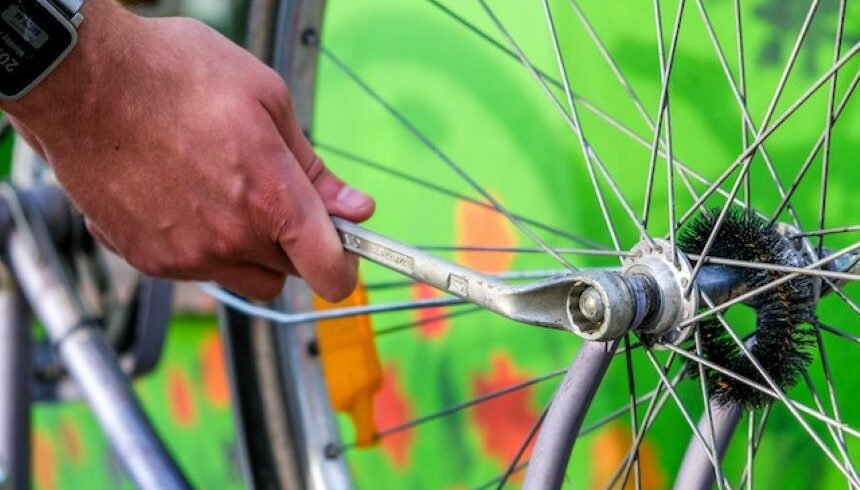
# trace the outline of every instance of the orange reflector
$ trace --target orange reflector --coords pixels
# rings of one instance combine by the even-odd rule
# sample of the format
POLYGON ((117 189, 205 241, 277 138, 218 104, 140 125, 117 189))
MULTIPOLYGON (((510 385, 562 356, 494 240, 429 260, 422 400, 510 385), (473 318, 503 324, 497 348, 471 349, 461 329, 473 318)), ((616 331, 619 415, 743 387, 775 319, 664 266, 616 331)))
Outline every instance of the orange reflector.
MULTIPOLYGON (((317 325, 317 340, 324 373, 332 406, 338 411, 347 413, 351 418, 355 428, 357 447, 367 447, 374 444, 376 431, 373 412, 373 397, 382 385, 382 371, 377 351, 370 317, 366 315, 319 321, 317 325)), ((352 295, 339 303, 330 303, 315 295, 313 301, 314 310, 322 310, 336 308, 367 305, 367 291, 360 283, 352 295)))

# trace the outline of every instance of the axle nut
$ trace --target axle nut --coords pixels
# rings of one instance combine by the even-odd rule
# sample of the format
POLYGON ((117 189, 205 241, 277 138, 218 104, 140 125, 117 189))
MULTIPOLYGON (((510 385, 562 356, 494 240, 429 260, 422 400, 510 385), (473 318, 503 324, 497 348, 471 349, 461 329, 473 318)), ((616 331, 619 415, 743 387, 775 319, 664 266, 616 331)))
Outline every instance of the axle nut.
POLYGON ((591 273, 585 272, 578 275, 568 295, 567 306, 568 317, 573 331, 584 339, 592 341, 607 341, 616 339, 628 331, 634 316, 633 307, 635 303, 623 277, 616 273, 599 272, 591 273))

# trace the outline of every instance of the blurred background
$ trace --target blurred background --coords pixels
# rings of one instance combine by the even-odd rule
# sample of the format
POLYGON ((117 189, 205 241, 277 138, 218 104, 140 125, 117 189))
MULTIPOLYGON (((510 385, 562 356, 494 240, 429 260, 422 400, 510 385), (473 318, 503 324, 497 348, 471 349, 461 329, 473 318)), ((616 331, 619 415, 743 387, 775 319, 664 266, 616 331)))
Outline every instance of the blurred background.
MULTIPOLYGON (((611 243, 575 138, 524 68, 420 0, 332 0, 328 2, 323 41, 508 207, 607 245, 611 243)), ((411 244, 441 245, 529 246, 529 241, 502 218, 466 201, 418 191, 393 177, 367 171, 339 150, 346 150, 467 194, 471 191, 339 71, 325 60, 320 63, 313 138, 329 167, 378 199, 378 213, 367 226, 411 244)), ((437 409, 568 365, 580 344, 557 332, 534 332, 486 313, 436 319, 449 311, 441 308, 391 314, 375 320, 377 330, 421 321, 420 327, 377 340, 385 378, 375 400, 377 426, 389 427, 437 409)), ((159 369, 134 383, 150 417, 196 488, 242 488, 224 356, 211 301, 199 295, 193 287, 181 287, 159 369)), ((555 388, 552 382, 540 384, 433 423, 383 439, 376 449, 351 451, 347 457, 359 488, 468 489, 502 472, 555 388)), ((671 90, 676 155, 711 180, 742 150, 738 111, 697 13, 689 6, 671 90)), ((35 487, 40 490, 122 488, 131 486, 86 407, 79 403, 38 406, 33 444, 35 487)), ((751 0, 744 3, 749 106, 754 120, 761 117, 810 2, 802 0, 751 0)), ((651 5, 587 1, 581 5, 648 109, 656 108, 660 90, 651 5)), ((776 408, 755 467, 760 488, 845 488, 844 480, 784 409, 776 408)), ((640 134, 651 134, 565 1, 557 0, 560 34, 577 92, 600 103, 601 108, 640 134)), ((860 110, 849 104, 834 131, 828 226, 856 224, 860 211, 856 184, 860 178, 860 110)), ((578 442, 569 471, 572 487, 603 488, 631 442, 630 424, 623 417, 578 442)), ((691 435, 678 410, 670 404, 652 429, 642 448, 643 488, 668 488, 691 435)), ((832 62, 837 0, 823 0, 778 111, 785 110, 832 62)), ((636 210, 640 210, 647 170, 648 150, 606 129, 596 129, 588 136, 636 210)), ((820 132, 826 100, 820 93, 776 134, 769 148, 785 181, 791 180, 820 132)), ((133 7, 149 15, 188 15, 202 19, 239 43, 244 35, 246 4, 237 0, 168 0, 155 4, 135 1, 133 7)), ((557 74, 539 2, 496 2, 500 14, 535 65, 557 74)), ((860 421, 854 398, 860 383, 847 367, 856 363, 856 345, 830 338, 826 339, 846 423, 856 428, 860 421)), ((482 271, 545 269, 558 265, 538 254, 441 254, 482 271)), ((629 389, 624 364, 615 362, 590 411, 594 419, 624 403, 629 389)), ((803 222, 815 227, 819 181, 810 177, 800 187, 794 204, 803 222)), ((772 210, 778 195, 762 165, 754 164, 752 205, 772 210)), ((835 298, 823 300, 818 314, 828 322, 856 334, 856 316, 835 298)), ((733 1, 707 0, 710 15, 731 54, 733 1)), ((651 234, 665 234, 667 214, 665 168, 658 167, 651 234)), ((425 286, 371 292, 372 302, 435 297, 439 293, 425 286)), ((501 38, 473 2, 447 2, 451 7, 497 39, 501 38)), ((608 205, 618 224, 622 247, 632 247, 638 235, 612 196, 608 205)), ((860 9, 849 6, 843 46, 860 40, 860 9)), ((636 382, 643 394, 659 379, 643 358, 637 358, 636 382)), ((733 443, 725 462, 729 474, 738 475, 744 461, 743 447, 733 443)), ((391 272, 370 266, 362 270, 366 283, 395 279, 391 272)), ((728 312, 730 321, 752 325, 752 312, 739 308, 728 312)), ((667 39, 678 2, 664 4, 664 31, 667 39)), ((618 262, 596 258, 576 258, 577 266, 611 266, 618 262)), ((581 112, 584 128, 602 128, 605 124, 591 112, 581 112)), ((694 406, 699 384, 687 381, 680 390, 694 406)), ((9 162, 13 138, 6 136, 0 147, 3 162, 9 162)), ((851 236, 838 236, 826 243, 834 249, 853 242, 851 236)), ((344 440, 353 439, 350 420, 341 418, 344 440)), ((812 405, 808 391, 794 389, 791 396, 812 405)), ((809 375, 820 382, 823 370, 815 361, 809 375)), ((679 189, 679 210, 694 202, 679 189)), ((837 85, 843 92, 851 77, 844 76, 837 85)), ((845 70, 852 75, 860 66, 855 60, 845 70)), ((856 453, 860 445, 852 437, 848 447, 856 453)), ((857 288, 849 285, 845 292, 856 298, 857 288)))

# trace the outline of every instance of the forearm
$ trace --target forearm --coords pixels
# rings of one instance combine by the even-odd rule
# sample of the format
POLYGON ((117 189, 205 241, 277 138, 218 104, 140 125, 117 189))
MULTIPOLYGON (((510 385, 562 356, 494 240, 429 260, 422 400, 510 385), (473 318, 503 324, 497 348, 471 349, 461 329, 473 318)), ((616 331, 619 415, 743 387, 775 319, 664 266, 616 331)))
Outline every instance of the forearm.
POLYGON ((66 124, 81 116, 81 111, 92 106, 94 98, 105 97, 103 86, 112 69, 117 69, 133 40, 118 34, 134 30, 127 27, 139 20, 113 0, 87 0, 82 9, 84 20, 78 31, 78 43, 65 60, 30 92, 19 100, 0 102, 2 109, 37 134, 45 126, 60 123, 66 124))

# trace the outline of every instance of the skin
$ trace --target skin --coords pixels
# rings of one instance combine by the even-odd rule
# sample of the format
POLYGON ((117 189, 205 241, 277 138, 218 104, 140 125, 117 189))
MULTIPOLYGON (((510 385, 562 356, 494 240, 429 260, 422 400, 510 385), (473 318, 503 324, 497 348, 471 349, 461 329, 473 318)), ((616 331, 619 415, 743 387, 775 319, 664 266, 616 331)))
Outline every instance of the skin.
POLYGON ((294 116, 287 87, 277 74, 236 45, 198 21, 182 18, 148 19, 135 16, 110 0, 87 0, 77 48, 54 72, 22 99, 1 105, 21 134, 50 163, 63 187, 86 217, 89 229, 100 241, 146 274, 182 280, 212 280, 243 296, 264 301, 278 295, 288 274, 300 274, 316 293, 331 301, 341 300, 356 287, 357 259, 345 252, 328 215, 361 222, 373 215, 374 203, 370 197, 350 187, 329 171, 312 149, 294 116))

